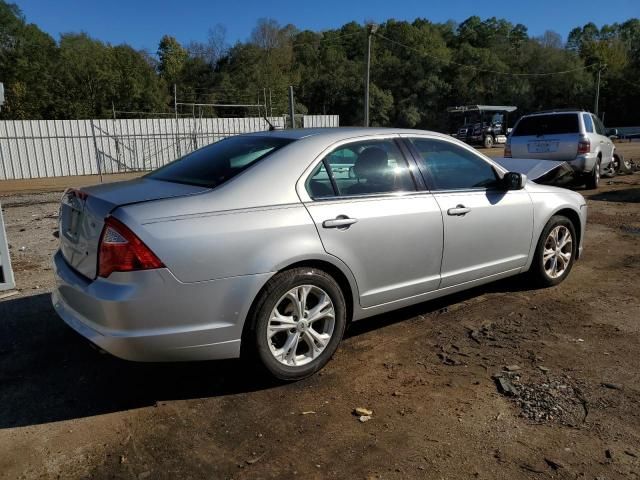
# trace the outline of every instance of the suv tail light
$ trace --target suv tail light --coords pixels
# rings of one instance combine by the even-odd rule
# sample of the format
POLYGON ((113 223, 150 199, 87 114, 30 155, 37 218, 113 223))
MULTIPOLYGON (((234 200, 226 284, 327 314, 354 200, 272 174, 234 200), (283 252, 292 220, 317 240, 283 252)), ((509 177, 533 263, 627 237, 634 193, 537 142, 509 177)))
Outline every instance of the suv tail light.
POLYGON ((590 152, 591 150, 590 140, 588 138, 584 137, 579 140, 577 154, 585 154, 590 152))
POLYGON ((107 277, 113 272, 123 272, 161 268, 165 266, 158 258, 126 225, 112 217, 107 217, 100 239, 98 259, 98 276, 107 277))
POLYGON ((512 158, 512 152, 510 142, 507 140, 506 144, 505 142, 504 152, 503 156, 506 158, 512 158))

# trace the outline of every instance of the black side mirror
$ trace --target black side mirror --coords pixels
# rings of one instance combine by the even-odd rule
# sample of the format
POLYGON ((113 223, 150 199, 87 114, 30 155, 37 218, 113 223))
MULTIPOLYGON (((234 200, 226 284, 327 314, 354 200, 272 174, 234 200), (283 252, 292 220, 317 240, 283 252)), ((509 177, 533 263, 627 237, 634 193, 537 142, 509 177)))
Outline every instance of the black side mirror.
POLYGON ((526 176, 520 173, 516 172, 508 172, 503 176, 502 181, 503 188, 506 190, 519 190, 523 188, 526 182, 526 176))
POLYGON ((606 131, 606 136, 611 137, 617 137, 618 135, 618 130, 615 128, 611 128, 606 131))

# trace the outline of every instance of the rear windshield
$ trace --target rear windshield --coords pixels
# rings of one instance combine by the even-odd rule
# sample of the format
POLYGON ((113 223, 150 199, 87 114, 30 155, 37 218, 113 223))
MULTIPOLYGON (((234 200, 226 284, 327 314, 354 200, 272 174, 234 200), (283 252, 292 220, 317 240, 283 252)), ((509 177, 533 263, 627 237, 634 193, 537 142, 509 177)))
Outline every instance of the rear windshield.
POLYGON ((224 183, 252 165, 293 141, 292 139, 264 136, 236 136, 222 140, 193 152, 173 162, 150 173, 147 177, 159 180, 202 186, 213 188, 224 183))
POLYGON ((512 136, 537 136, 557 134, 579 133, 578 115, 573 113, 561 114, 539 115, 524 117, 520 120, 512 132, 512 136))

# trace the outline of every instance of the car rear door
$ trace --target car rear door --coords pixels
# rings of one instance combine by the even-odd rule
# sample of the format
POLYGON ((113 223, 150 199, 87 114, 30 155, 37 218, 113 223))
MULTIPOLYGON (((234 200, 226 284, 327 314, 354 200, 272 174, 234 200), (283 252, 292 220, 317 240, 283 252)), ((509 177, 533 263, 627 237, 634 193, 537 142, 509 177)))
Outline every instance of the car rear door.
POLYGON ((522 117, 513 130, 510 137, 511 150, 513 158, 531 158, 567 161, 575 159, 580 135, 580 125, 578 113, 551 113, 533 115, 522 117))
POLYGON ((440 283, 443 225, 440 208, 430 192, 418 189, 397 136, 383 138, 378 137, 345 142, 337 145, 319 162, 315 164, 307 179, 301 196, 316 226, 325 250, 339 259, 351 269, 358 285, 361 306, 365 308, 421 294, 437 289, 440 283))
POLYGON ((425 179, 441 209, 444 223, 444 241, 440 289, 522 268, 526 265, 532 241, 533 219, 533 208, 530 196, 525 189, 507 191, 497 188, 499 184, 495 168, 471 148, 445 139, 425 136, 408 138, 425 179))

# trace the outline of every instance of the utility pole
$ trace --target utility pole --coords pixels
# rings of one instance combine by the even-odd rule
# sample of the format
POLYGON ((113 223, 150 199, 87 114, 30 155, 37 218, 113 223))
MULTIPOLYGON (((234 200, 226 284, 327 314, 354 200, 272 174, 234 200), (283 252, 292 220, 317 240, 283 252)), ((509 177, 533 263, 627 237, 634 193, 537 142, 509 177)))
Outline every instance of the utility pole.
POLYGON ((294 93, 293 86, 289 86, 289 106, 291 122, 291 128, 296 128, 295 119, 295 110, 294 97, 294 93))
POLYGON ((371 53, 372 38, 373 34, 377 31, 378 25, 373 23, 367 26, 367 54, 366 63, 364 105, 364 126, 367 127, 369 126, 369 93, 370 75, 371 53))
POLYGON ((176 150, 177 158, 181 157, 180 141, 179 136, 179 131, 178 133, 179 127, 178 117, 177 100, 177 86, 174 82, 174 100, 175 122, 175 126, 176 130, 175 132, 176 146, 176 150))
POLYGON ((599 66, 597 77, 597 85, 596 90, 595 101, 594 114, 598 117, 599 103, 600 86, 601 80, 601 73, 604 68, 606 68, 606 64, 599 66))

